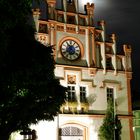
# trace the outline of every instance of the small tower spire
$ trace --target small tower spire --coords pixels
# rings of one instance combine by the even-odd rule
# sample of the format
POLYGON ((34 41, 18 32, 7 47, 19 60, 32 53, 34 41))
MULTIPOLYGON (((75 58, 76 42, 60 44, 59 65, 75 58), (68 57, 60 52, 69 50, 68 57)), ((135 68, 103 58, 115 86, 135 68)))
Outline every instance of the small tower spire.
POLYGON ((91 27, 93 25, 93 21, 94 13, 94 3, 89 4, 91 3, 87 3, 86 6, 86 12, 88 16, 88 23, 91 27))
POLYGON ((56 0, 46 0, 48 5, 48 11, 49 19, 54 19, 55 17, 55 12, 56 0))
POLYGON ((36 8, 38 9, 32 9, 34 22, 35 22, 35 26, 37 33, 38 31, 39 23, 40 13, 41 15, 40 9, 36 8))
POLYGON ((123 47, 123 48, 125 55, 125 70, 127 71, 131 71, 132 70, 131 61, 131 52, 132 50, 130 45, 128 45, 124 44, 123 47))

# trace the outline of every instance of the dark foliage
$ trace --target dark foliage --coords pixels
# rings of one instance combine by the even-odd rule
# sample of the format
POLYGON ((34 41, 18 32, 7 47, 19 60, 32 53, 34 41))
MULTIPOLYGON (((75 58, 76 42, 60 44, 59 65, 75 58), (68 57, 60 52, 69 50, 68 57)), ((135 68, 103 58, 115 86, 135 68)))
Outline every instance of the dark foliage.
POLYGON ((1 14, 0 21, 1 19, 0 26, 1 27, 0 34, 0 140, 7 140, 11 133, 17 130, 22 130, 27 128, 32 123, 36 123, 40 120, 52 120, 55 115, 59 112, 60 107, 64 101, 65 97, 65 88, 60 85, 59 81, 55 79, 54 72, 54 62, 52 54, 51 46, 46 47, 41 44, 35 40, 34 35, 34 28, 28 24, 28 18, 31 13, 31 0, 0 0, 0 8, 1 14))

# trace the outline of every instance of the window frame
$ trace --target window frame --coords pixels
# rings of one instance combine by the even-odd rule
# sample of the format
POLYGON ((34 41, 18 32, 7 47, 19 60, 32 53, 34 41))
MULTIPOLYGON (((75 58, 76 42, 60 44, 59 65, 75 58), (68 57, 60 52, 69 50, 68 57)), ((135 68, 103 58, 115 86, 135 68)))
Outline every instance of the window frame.
POLYGON ((79 94, 80 98, 80 102, 83 103, 87 103, 87 87, 82 85, 80 85, 79 88, 80 96, 79 94))

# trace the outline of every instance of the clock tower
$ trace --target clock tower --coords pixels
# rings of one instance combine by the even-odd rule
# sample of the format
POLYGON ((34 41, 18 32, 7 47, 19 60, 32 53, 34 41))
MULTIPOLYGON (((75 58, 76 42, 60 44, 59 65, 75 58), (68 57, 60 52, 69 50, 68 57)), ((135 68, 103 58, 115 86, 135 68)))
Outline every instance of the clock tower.
POLYGON ((55 76, 60 79, 61 84, 67 88, 66 96, 67 98, 65 104, 60 108, 60 112, 53 122, 41 122, 37 125, 30 127, 37 131, 38 140, 99 140, 98 132, 105 116, 109 98, 112 98, 114 105, 114 115, 117 116, 121 123, 122 128, 120 136, 122 140, 133 140, 132 122, 131 89, 130 82, 132 77, 131 64, 131 47, 128 45, 123 45, 123 53, 118 53, 117 50, 116 35, 114 34, 107 36, 105 30, 105 23, 103 20, 95 23, 94 18, 94 3, 86 3, 84 13, 79 13, 79 6, 80 0, 46 0, 48 11, 48 19, 44 20, 41 19, 41 11, 38 9, 34 9, 33 13, 36 29, 36 33, 35 35, 36 39, 46 46, 49 44, 55 48, 53 53, 55 62, 55 76), (41 125, 43 129, 41 132, 41 125))
MULTIPOLYGON (((94 52, 95 52, 94 31, 93 15, 94 11, 94 4, 90 4, 88 3, 85 7, 85 14, 81 13, 79 13, 79 4, 78 6, 79 1, 77 0, 61 0, 62 6, 63 4, 62 9, 56 9, 55 4, 56 6, 56 1, 54 0, 47 0, 48 6, 48 15, 49 15, 47 23, 48 33, 48 40, 47 42, 52 45, 55 45, 55 60, 57 64, 63 64, 70 65, 73 63, 73 65, 78 66, 87 66, 89 67, 95 65, 95 56, 94 52), (68 43, 74 43, 74 45, 68 45, 68 43), (71 60, 75 60, 74 64, 71 60), (66 48, 66 44, 67 42, 67 46, 66 48)), ((39 22, 36 19, 35 22, 39 22)), ((41 26, 43 26, 41 22, 41 26)))

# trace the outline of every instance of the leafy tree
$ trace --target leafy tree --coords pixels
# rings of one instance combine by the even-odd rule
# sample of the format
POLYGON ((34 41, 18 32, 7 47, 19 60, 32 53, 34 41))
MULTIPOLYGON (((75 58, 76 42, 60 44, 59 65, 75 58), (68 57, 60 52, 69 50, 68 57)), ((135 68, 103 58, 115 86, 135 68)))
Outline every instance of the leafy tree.
POLYGON ((114 103, 112 99, 111 98, 108 100, 108 104, 106 113, 105 117, 103 121, 103 123, 99 129, 99 136, 100 140, 120 140, 121 128, 122 128, 121 126, 120 119, 119 121, 117 116, 114 117, 114 103))
POLYGON ((0 20, 0 28, 1 26, 0 35, 0 140, 7 140, 12 132, 19 130, 23 130, 29 127, 30 123, 36 123, 40 120, 52 120, 59 111, 60 106, 64 103, 65 97, 65 88, 60 85, 59 80, 55 80, 54 69, 54 62, 52 54, 51 56, 52 51, 51 46, 46 47, 41 44, 35 40, 34 35, 34 27, 29 24, 28 21, 29 15, 31 15, 32 0, 0 0, 0 9, 1 13, 0 20))

